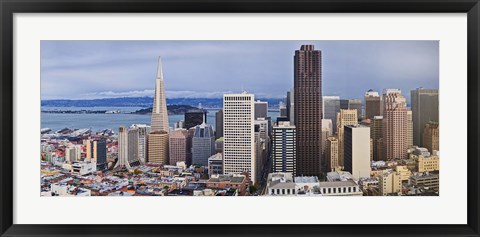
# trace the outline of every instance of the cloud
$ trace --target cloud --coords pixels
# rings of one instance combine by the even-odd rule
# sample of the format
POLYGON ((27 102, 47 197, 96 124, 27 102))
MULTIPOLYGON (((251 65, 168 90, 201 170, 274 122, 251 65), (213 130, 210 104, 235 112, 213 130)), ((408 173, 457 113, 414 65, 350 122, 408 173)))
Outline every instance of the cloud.
MULTIPOLYGON (((82 94, 77 97, 69 99, 91 99, 112 98, 135 97, 154 97, 154 90, 135 90, 133 91, 123 91, 119 92, 109 91, 94 92, 82 94)), ((187 90, 179 91, 174 91, 168 90, 165 92, 167 98, 222 98, 224 94, 233 93, 238 93, 241 91, 216 91, 212 92, 200 91, 191 91, 187 90)), ((264 93, 259 93, 249 92, 254 93, 257 98, 283 98, 283 95, 279 95, 264 93)), ((43 98, 46 99, 59 99, 57 98, 43 98)))
POLYGON ((138 91, 140 90, 135 90, 133 91, 116 92, 110 91, 94 92, 82 94, 78 99, 83 99, 81 98, 88 99, 111 98, 132 97, 147 97, 145 96, 152 97, 154 94, 154 90, 144 90, 138 91))
MULTIPOLYGON (((80 99, 114 97, 153 96, 158 56, 162 56, 166 93, 168 98, 189 97, 220 97, 226 92, 240 92, 243 88, 259 97, 282 98, 293 85, 293 54, 306 41, 41 41, 41 93, 42 99, 62 98, 67 99, 80 99)), ((385 88, 400 88, 408 98, 409 91, 420 86, 427 88, 439 88, 439 58, 438 41, 314 41, 315 48, 322 51, 322 90, 324 95, 336 94, 344 98, 362 98, 365 91, 372 89, 380 91, 385 88)))

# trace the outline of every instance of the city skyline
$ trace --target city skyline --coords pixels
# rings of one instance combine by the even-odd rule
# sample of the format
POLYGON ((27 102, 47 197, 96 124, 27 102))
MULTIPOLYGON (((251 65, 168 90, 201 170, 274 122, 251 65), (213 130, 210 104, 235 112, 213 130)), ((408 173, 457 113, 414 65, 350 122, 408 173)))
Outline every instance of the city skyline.
POLYGON ((222 98, 224 93, 233 93, 247 90, 258 97, 271 98, 283 98, 288 90, 293 89, 293 73, 292 52, 304 43, 312 43, 325 55, 323 77, 323 95, 336 96, 348 99, 357 98, 362 99, 364 92, 370 89, 381 91, 386 88, 398 88, 405 92, 421 87, 428 88, 438 88, 438 58, 438 41, 42 41, 41 64, 41 99, 88 99, 145 96, 153 97, 151 78, 158 65, 154 61, 161 54, 164 66, 169 68, 165 75, 166 98, 188 97, 193 98, 222 98), (85 83, 73 85, 70 80, 78 80, 85 83), (114 83, 119 80, 125 83, 114 83))
MULTIPOLYGON (((56 131, 46 128, 41 129, 41 196, 285 196, 439 196, 439 162, 440 154, 438 110, 438 90, 418 89, 412 91, 412 109, 407 109, 407 100, 400 89, 385 88, 379 93, 370 89, 364 93, 371 103, 366 104, 364 116, 361 99, 342 99, 337 96, 323 96, 325 61, 323 51, 311 43, 295 49, 293 56, 293 89, 284 91, 285 101, 280 103, 277 117, 269 117, 268 103, 256 100, 256 94, 243 89, 241 93, 223 93, 223 107, 216 113, 215 120, 221 120, 218 131, 214 131, 212 125, 207 124, 206 111, 190 106, 183 112, 185 120, 177 120, 172 128, 168 123, 170 112, 167 107, 162 60, 158 58, 155 80, 155 94, 151 111, 151 124, 118 125, 118 135, 112 130, 106 129, 94 132, 90 129, 66 128, 56 131), (424 142, 414 142, 415 125, 425 129, 418 131, 424 142), (336 121, 336 132, 333 131, 333 121, 336 121)), ((89 123, 94 124, 106 114, 110 114, 109 120, 117 116, 122 116, 122 112, 82 110, 79 114, 94 114, 89 123)), ((52 112, 60 117, 71 112, 57 110, 52 112)))

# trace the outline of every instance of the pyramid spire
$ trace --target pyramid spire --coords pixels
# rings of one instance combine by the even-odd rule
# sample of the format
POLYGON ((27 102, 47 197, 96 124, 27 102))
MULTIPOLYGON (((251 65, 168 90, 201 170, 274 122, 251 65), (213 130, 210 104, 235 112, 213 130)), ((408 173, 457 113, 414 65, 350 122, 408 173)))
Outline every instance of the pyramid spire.
POLYGON ((159 79, 163 80, 163 76, 162 61, 160 56, 158 59, 157 77, 157 79, 159 79))
POLYGON ((169 132, 168 117, 166 102, 166 98, 164 84, 161 58, 160 56, 158 60, 157 77, 155 83, 155 91, 152 111, 151 124, 151 131, 153 132, 158 131, 162 131, 169 132))

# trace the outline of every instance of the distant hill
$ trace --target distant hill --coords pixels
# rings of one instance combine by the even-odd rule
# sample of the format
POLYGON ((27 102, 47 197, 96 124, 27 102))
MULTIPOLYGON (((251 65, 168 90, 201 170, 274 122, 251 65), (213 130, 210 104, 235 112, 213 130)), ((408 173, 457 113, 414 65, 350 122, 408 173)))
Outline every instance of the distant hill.
MULTIPOLYGON (((147 108, 152 107, 153 103, 153 97, 125 97, 123 98, 106 98, 102 99, 82 100, 42 100, 41 103, 42 106, 54 107, 143 107, 147 108)), ((170 98, 172 99, 167 98, 167 105, 187 105, 196 107, 200 105, 204 108, 219 108, 223 107, 223 98, 170 98)), ((260 100, 269 102, 269 108, 278 108, 278 104, 284 99, 270 98, 257 98, 260 100)))
MULTIPOLYGON (((192 110, 196 110, 199 108, 187 105, 167 105, 167 108, 168 114, 173 114, 177 115, 181 114, 185 114, 185 112, 192 110)), ((148 107, 150 108, 140 109, 136 111, 130 113, 134 114, 151 114, 152 112, 152 107, 148 107)))

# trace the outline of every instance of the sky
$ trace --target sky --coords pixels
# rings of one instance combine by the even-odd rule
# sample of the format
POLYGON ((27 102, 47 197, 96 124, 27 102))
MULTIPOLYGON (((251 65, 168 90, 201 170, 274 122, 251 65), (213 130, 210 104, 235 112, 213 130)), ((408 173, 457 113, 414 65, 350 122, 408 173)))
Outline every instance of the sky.
POLYGON ((202 41, 61 41, 43 40, 41 44, 41 99, 91 99, 121 97, 153 96, 156 76, 158 57, 162 57, 165 86, 167 98, 222 98, 223 93, 241 92, 243 90, 253 93, 259 98, 282 98, 293 85, 293 53, 304 44, 313 44, 317 50, 322 50, 322 77, 323 95, 335 95, 345 99, 363 98, 365 92, 370 89, 380 92, 386 88, 398 88, 410 101, 410 90, 420 87, 439 89, 439 41, 433 41, 202 41))

